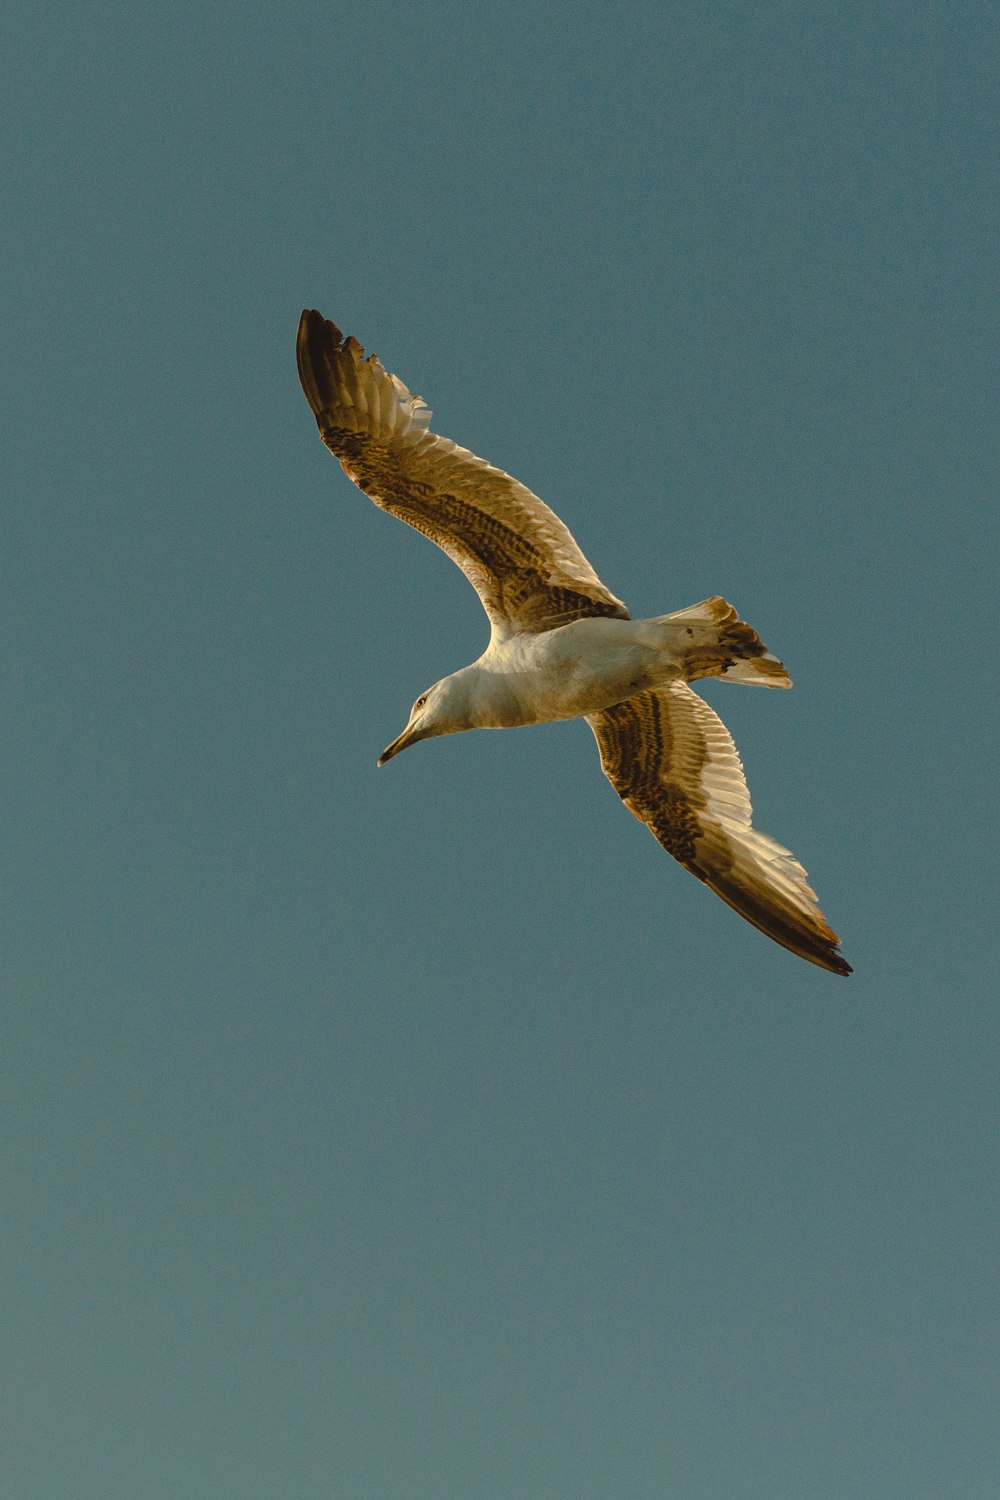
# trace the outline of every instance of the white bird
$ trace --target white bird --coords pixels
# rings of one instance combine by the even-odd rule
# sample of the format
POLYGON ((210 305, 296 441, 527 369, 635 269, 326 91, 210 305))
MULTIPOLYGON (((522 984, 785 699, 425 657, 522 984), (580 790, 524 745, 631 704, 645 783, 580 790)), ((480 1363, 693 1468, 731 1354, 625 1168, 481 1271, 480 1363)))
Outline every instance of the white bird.
POLYGON ((300 321, 296 350, 300 379, 323 439, 350 477, 377 505, 427 535, 459 566, 478 593, 491 625, 491 641, 479 660, 436 683, 416 699, 403 732, 381 753, 379 766, 422 739, 477 728, 496 728, 585 717, 597 740, 603 770, 622 800, 674 858, 768 937, 816 965, 842 975, 852 972, 795 856, 751 825, 751 804, 740 759, 724 723, 687 684, 701 676, 775 688, 792 686, 783 666, 730 604, 718 596, 671 614, 639 621, 603 586, 562 520, 518 481, 429 429, 430 410, 358 343, 314 310, 305 310, 300 321))

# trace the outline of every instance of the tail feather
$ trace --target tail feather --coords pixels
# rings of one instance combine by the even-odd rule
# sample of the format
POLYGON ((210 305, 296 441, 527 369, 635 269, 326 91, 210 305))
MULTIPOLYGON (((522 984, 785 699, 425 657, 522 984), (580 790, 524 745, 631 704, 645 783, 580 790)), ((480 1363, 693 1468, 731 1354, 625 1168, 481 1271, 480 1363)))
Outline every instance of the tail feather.
POLYGON ((781 661, 770 652, 766 652, 761 656, 756 658, 736 661, 719 674, 721 680, 750 686, 791 688, 792 681, 781 661))
POLYGON ((714 596, 702 602, 671 614, 665 619, 687 626, 691 639, 683 657, 687 681, 712 676, 750 686, 790 688, 791 680, 779 659, 768 650, 753 627, 739 617, 737 609, 720 596, 714 596))

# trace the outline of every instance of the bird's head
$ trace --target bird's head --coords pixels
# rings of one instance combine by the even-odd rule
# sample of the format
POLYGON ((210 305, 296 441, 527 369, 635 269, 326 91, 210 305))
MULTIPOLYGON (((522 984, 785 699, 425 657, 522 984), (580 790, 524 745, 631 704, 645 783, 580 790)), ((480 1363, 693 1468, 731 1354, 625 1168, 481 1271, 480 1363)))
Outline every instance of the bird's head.
POLYGON ((462 714, 461 691, 452 676, 441 680, 419 696, 414 703, 405 729, 379 756, 377 764, 381 766, 400 752, 423 739, 457 732, 471 726, 462 714))

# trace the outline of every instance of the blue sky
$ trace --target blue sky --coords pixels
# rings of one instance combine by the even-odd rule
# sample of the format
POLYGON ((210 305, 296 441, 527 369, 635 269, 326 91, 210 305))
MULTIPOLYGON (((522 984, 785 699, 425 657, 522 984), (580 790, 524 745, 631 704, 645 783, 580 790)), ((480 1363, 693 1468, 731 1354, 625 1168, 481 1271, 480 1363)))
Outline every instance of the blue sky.
POLYGON ((998 554, 995 14, 986 4, 746 5, 275 5, 21 8, 6 46, 5 504, 2 967, 3 1421, 0 1491, 27 1500, 151 1497, 526 1500, 993 1497, 998 1469, 996 792, 995 575, 998 554), (322 447, 295 375, 294 328, 304 304, 337 319, 434 406, 436 428, 517 475, 564 516, 608 586, 645 614, 725 593, 790 667, 792 694, 706 688, 743 754, 759 824, 802 858, 856 973, 838 981, 769 944, 672 863, 617 803, 583 724, 438 739, 375 771, 418 691, 482 650, 486 620, 450 562, 353 491, 322 447))

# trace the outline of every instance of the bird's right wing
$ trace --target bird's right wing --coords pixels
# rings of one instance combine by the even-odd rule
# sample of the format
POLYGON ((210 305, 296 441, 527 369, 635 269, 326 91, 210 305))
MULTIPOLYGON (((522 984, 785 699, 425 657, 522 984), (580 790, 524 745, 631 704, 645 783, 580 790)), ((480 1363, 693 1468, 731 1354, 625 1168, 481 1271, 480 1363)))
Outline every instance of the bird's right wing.
POLYGON ((521 483, 454 443, 428 431, 431 411, 372 355, 365 359, 363 347, 314 310, 305 310, 300 321, 297 344, 299 377, 323 439, 351 479, 379 506, 428 536, 461 568, 478 593, 495 632, 501 635, 547 630, 585 616, 629 617, 628 609, 603 586, 562 520, 521 483))
POLYGON ((838 951, 840 940, 826 922, 802 866, 790 852, 751 826, 751 804, 741 762, 729 733, 714 711, 684 683, 675 683, 664 689, 647 691, 588 718, 600 750, 602 769, 631 812, 647 825, 664 849, 758 929, 793 953, 842 976, 852 971, 838 951))

